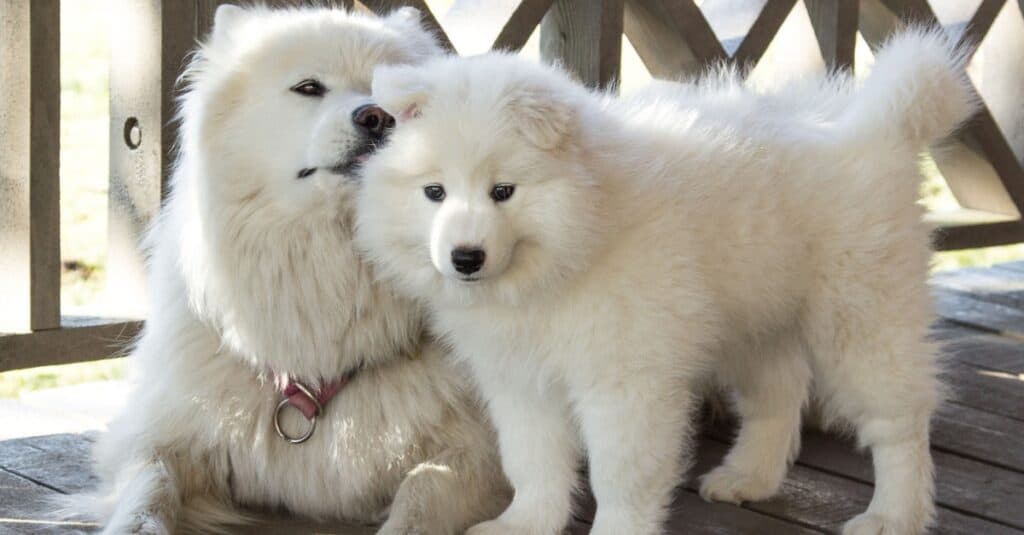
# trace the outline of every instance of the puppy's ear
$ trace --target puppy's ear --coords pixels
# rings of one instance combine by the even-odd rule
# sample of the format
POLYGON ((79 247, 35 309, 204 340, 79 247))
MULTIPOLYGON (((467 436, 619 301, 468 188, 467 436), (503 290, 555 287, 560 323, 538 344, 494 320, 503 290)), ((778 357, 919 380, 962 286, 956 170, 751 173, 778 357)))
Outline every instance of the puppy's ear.
POLYGON ((528 84, 519 88, 510 99, 508 106, 519 133, 532 144, 543 150, 551 150, 559 147, 576 126, 576 113, 570 97, 557 89, 528 84))
POLYGON ((232 31, 246 15, 246 11, 244 8, 230 4, 222 4, 215 11, 213 28, 212 32, 214 36, 218 36, 225 35, 232 31))
POLYGON ((372 84, 372 97, 375 102, 394 116, 400 121, 408 120, 418 116, 421 108, 426 102, 431 91, 431 86, 426 77, 422 67, 406 65, 384 65, 375 67, 372 84))

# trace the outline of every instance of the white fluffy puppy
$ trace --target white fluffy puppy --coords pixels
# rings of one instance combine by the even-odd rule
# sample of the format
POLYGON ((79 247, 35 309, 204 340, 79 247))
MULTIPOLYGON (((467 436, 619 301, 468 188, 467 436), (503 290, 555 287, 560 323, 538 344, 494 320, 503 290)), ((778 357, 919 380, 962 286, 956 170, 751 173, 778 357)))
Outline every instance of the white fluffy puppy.
POLYGON ((835 79, 793 85, 778 95, 753 95, 728 73, 695 87, 659 84, 636 98, 617 100, 587 92, 558 71, 509 56, 434 59, 419 67, 381 67, 374 76, 373 97, 400 120, 389 144, 368 160, 357 215, 357 238, 386 278, 430 305, 433 325, 471 366, 497 427, 504 468, 517 493, 505 513, 470 530, 470 534, 552 534, 567 522, 581 449, 588 455, 592 486, 598 505, 592 533, 604 535, 660 533, 672 490, 685 471, 696 380, 711 372, 735 390, 743 423, 737 444, 724 463, 704 480, 704 495, 726 500, 759 499, 776 491, 797 448, 801 408, 812 396, 832 419, 851 425, 863 445, 872 448, 877 490, 868 510, 847 525, 848 534, 909 533, 923 531, 933 512, 928 420, 940 396, 933 348, 923 339, 933 314, 925 282, 929 258, 928 231, 915 204, 919 183, 918 154, 931 142, 948 133, 972 111, 972 99, 961 70, 962 57, 944 36, 916 30, 897 36, 879 53, 873 73, 861 89, 835 79))
POLYGON ((421 28, 417 11, 404 8, 383 19, 326 9, 274 10, 225 6, 218 9, 211 38, 198 50, 185 75, 189 87, 182 101, 182 143, 168 202, 149 238, 151 313, 130 359, 138 377, 129 405, 95 447, 100 487, 93 495, 76 497, 79 505, 105 524, 105 533, 161 533, 211 529, 218 523, 239 520, 238 506, 281 508, 315 518, 384 523, 385 533, 454 533, 500 512, 511 496, 500 469, 494 437, 474 399, 467 374, 460 373, 422 331, 420 311, 379 282, 360 259, 352 243, 353 169, 380 140, 392 120, 368 98, 375 65, 416 63, 441 52, 432 37, 421 28), (275 431, 276 408, 284 436, 313 435, 303 444, 291 444, 275 431), (294 407, 279 404, 286 394, 294 407))

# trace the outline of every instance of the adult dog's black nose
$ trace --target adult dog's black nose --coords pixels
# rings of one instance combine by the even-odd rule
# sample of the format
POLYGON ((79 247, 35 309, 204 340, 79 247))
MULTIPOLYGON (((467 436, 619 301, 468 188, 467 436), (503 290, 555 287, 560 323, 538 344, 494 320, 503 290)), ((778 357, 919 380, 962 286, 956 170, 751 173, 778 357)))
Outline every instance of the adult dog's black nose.
POLYGON ((384 136, 387 131, 395 126, 395 119, 389 114, 377 105, 371 104, 366 104, 356 108, 352 113, 352 121, 357 130, 373 138, 380 138, 384 136))
POLYGON ((478 248, 462 247, 456 247, 451 254, 452 262, 456 270, 460 273, 468 275, 479 271, 484 264, 486 255, 484 250, 478 248))

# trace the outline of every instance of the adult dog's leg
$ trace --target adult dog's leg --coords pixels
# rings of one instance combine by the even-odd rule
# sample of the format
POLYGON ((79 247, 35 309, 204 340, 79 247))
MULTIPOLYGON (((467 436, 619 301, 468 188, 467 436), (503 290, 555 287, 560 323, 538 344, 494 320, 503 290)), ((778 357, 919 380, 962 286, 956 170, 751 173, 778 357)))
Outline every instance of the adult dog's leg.
POLYGON ((428 461, 419 464, 409 472, 399 488, 392 504, 389 517, 378 533, 382 535, 439 535, 463 533, 473 523, 495 517, 507 506, 511 498, 511 488, 502 475, 494 444, 488 436, 474 444, 446 451, 428 461))
POLYGON ((740 418, 740 429, 733 446, 721 465, 702 477, 700 492, 703 499, 736 503, 766 499, 776 492, 784 479, 787 468, 799 451, 801 412, 809 394, 811 373, 802 344, 796 336, 788 336, 779 341, 766 353, 729 356, 731 361, 720 366, 721 380, 735 390, 735 406, 740 418))
POLYGON ((170 535, 175 532, 182 504, 178 483, 166 459, 157 454, 150 458, 126 465, 120 473, 116 482, 117 503, 113 513, 104 528, 103 533, 107 535, 123 534, 170 535))

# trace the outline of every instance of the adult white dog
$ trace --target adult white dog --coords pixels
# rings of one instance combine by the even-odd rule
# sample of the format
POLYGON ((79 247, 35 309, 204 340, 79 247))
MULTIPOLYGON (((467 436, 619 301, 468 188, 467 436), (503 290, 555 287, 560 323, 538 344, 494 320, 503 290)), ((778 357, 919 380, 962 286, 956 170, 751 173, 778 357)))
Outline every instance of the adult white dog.
POLYGON ((218 9, 211 37, 197 52, 185 75, 189 87, 182 101, 182 143, 169 200, 149 238, 152 310, 130 360, 137 370, 136 387, 125 410, 95 447, 101 486, 93 495, 74 498, 104 524, 106 533, 169 533, 188 530, 208 531, 220 523, 240 520, 238 506, 275 507, 316 518, 385 523, 381 533, 454 533, 498 513, 511 496, 500 469, 492 430, 485 424, 467 379, 423 333, 419 310, 376 281, 351 242, 352 171, 379 142, 393 120, 369 100, 371 75, 375 65, 417 63, 441 52, 414 9, 402 9, 384 18, 326 9, 274 10, 225 6, 218 9))
POLYGON ((551 534, 567 523, 581 449, 585 449, 598 506, 592 533, 606 535, 660 533, 672 490, 683 475, 696 382, 710 372, 735 391, 742 428, 732 453, 702 481, 705 497, 735 501, 764 498, 776 491, 797 448, 802 407, 812 398, 831 421, 848 424, 875 458, 876 493, 867 511, 846 524, 847 534, 920 533, 933 515, 929 419, 940 397, 934 350, 924 339, 933 315, 926 283, 930 243, 917 200, 919 153, 969 115, 973 105, 956 48, 941 34, 910 30, 887 43, 863 88, 837 79, 792 85, 776 95, 754 95, 727 71, 699 85, 658 84, 635 98, 616 100, 588 92, 557 71, 509 56, 433 59, 421 66, 378 68, 372 96, 400 120, 389 144, 366 163, 357 216, 357 238, 386 278, 430 305, 434 326, 471 366, 498 429, 504 469, 517 491, 510 507, 495 520, 473 527, 470 534, 551 534))

